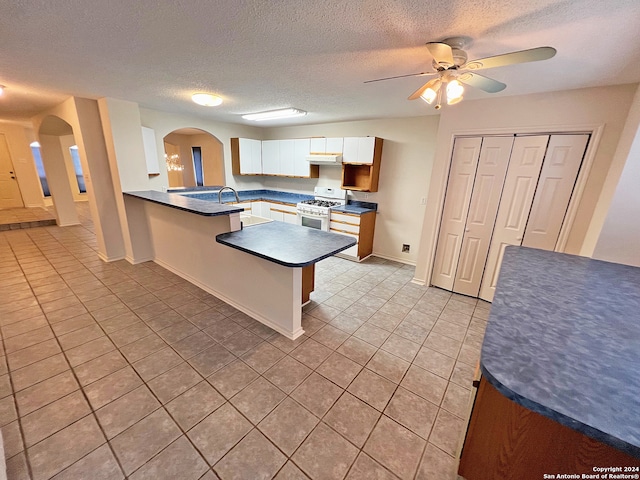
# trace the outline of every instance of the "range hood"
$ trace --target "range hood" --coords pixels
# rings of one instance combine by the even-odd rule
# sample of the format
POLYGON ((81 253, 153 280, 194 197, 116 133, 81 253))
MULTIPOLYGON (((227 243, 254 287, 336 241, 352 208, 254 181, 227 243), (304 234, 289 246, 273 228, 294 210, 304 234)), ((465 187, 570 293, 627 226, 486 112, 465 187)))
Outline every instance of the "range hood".
POLYGON ((313 154, 306 157, 306 158, 309 163, 313 165, 342 165, 342 156, 335 154, 313 154))

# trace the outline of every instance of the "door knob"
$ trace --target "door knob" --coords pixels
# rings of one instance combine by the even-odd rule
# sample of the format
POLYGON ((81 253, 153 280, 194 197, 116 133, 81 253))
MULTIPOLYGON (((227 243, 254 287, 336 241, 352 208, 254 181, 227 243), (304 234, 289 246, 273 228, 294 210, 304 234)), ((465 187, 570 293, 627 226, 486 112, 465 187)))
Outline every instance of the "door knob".
POLYGON ((471 230, 469 228, 464 228, 466 229, 463 231, 468 232, 471 230))
POLYGON ((517 237, 516 240, 518 241, 522 241, 523 237, 517 237))

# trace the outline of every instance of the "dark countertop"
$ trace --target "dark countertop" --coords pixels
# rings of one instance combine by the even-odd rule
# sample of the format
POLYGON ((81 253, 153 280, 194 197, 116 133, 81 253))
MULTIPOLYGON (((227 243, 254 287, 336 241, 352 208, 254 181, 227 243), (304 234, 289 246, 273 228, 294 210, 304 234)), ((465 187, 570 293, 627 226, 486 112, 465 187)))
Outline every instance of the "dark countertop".
POLYGON ((136 191, 132 192, 123 192, 127 195, 185 211, 205 216, 213 216, 228 215, 232 213, 242 212, 244 209, 233 205, 219 204, 216 202, 201 200, 173 193, 169 193, 154 191, 136 191))
POLYGON ((640 459, 640 268, 594 260, 587 258, 521 247, 510 247, 506 249, 482 349, 481 362, 482 373, 502 394, 529 409, 640 459))
POLYGON ((346 213, 355 214, 359 215, 371 212, 377 212, 377 205, 376 203, 356 201, 354 200, 349 200, 346 205, 339 207, 332 207, 331 211, 338 213, 346 213))
MULTIPOLYGON (((304 200, 314 199, 313 195, 300 194, 287 192, 283 192, 263 189, 264 190, 255 190, 237 191, 241 202, 258 201, 270 201, 284 203, 294 205, 304 200)), ((197 193, 197 189, 191 192, 185 191, 181 192, 185 197, 210 201, 213 200, 217 202, 218 197, 218 193, 197 193)), ((222 194, 222 202, 235 202, 235 195, 230 190, 225 190, 222 194)), ((209 187, 211 191, 219 187, 209 187)))
POLYGON ((238 231, 220 234, 215 237, 217 242, 245 252, 288 267, 302 267, 310 265, 335 254, 355 244, 355 239, 348 236, 326 232, 282 222, 272 222, 250 226, 238 231))

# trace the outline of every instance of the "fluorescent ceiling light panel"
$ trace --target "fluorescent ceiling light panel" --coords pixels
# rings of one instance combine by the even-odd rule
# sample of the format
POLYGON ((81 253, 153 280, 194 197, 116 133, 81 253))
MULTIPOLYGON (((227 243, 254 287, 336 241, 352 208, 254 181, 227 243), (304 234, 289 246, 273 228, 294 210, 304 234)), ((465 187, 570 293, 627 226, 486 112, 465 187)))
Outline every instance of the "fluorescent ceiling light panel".
POLYGON ((211 107, 220 105, 223 101, 221 97, 215 95, 204 93, 196 93, 192 95, 192 100, 199 105, 211 107))
POLYGON ((305 111, 293 108, 286 108, 282 109, 262 112, 252 114, 248 114, 242 115, 242 118, 249 120, 258 121, 275 119, 288 118, 307 115, 307 112, 305 111))

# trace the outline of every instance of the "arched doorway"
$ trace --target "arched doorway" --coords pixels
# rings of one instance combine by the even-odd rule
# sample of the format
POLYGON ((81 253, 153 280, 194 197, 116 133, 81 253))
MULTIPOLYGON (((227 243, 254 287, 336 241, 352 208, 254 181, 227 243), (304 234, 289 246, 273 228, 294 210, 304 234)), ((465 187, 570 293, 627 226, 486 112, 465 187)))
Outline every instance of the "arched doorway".
POLYGON ((170 188, 205 186, 221 186, 225 184, 225 179, 223 155, 223 144, 214 136, 206 131, 194 128, 180 128, 164 136, 164 145, 169 184, 170 188))

